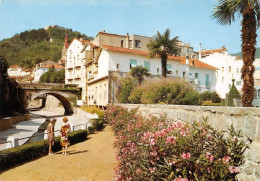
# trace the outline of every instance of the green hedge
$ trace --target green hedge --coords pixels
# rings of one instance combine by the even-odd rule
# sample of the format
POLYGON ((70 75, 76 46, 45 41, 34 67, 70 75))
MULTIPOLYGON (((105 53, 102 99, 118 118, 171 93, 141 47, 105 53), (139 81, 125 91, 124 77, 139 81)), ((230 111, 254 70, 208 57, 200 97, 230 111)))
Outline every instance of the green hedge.
MULTIPOLYGON (((37 142, 20 146, 12 148, 7 149, 0 151, 0 170, 2 171, 17 165, 40 157, 48 154, 48 140, 43 140, 37 142)), ((87 139, 87 130, 78 130, 80 131, 71 132, 69 135, 70 140, 71 144, 75 144, 76 143, 81 142, 87 139)), ((56 137, 55 139, 55 143, 53 147, 53 151, 57 151, 61 150, 60 141, 60 137, 56 137)))
POLYGON ((101 130, 103 128, 104 120, 103 118, 98 118, 94 119, 91 119, 90 121, 92 125, 95 129, 97 131, 101 130))

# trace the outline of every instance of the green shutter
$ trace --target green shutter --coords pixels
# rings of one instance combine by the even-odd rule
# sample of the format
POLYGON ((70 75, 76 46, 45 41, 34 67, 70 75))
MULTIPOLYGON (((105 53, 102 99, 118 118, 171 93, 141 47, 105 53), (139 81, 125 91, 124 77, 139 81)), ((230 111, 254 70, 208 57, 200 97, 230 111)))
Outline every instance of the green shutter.
POLYGON ((167 64, 167 70, 172 70, 172 65, 171 64, 167 64))
POLYGON ((130 70, 132 67, 136 67, 137 65, 137 60, 133 59, 130 59, 130 70))
POLYGON ((150 72, 150 62, 148 61, 144 61, 144 67, 146 67, 150 72))
POLYGON ((206 86, 209 86, 209 74, 206 74, 206 86))

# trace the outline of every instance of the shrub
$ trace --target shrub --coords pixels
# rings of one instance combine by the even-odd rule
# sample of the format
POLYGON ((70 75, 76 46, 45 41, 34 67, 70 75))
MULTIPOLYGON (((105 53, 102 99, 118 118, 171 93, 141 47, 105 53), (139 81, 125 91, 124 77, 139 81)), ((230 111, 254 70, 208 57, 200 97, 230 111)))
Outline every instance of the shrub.
POLYGON ((206 101, 212 101, 214 103, 220 103, 221 101, 220 97, 219 96, 216 92, 212 92, 206 91, 200 94, 200 100, 201 104, 206 101))
POLYGON ((202 106, 221 106, 221 103, 214 103, 210 100, 211 101, 204 101, 202 104, 202 106))
POLYGON ((131 78, 125 78, 121 80, 119 88, 117 94, 118 102, 123 103, 129 103, 128 97, 129 97, 131 92, 136 85, 135 81, 131 78))
MULTIPOLYGON (((38 158, 47 154, 48 154, 48 140, 43 140, 37 142, 20 146, 12 148, 7 149, 0 151, 0 170, 4 170, 24 162, 30 161, 36 158, 38 158)), ((80 131, 70 132, 69 137, 71 144, 73 144, 86 140, 87 136, 87 131, 85 130, 78 130, 80 131)), ((60 142, 60 137, 56 137, 55 139, 55 143, 53 147, 53 151, 58 151, 61 149, 60 142)))
POLYGON ((141 100, 144 90, 142 87, 138 87, 140 88, 136 88, 133 90, 132 91, 130 94, 130 96, 128 98, 129 102, 135 104, 141 104, 141 100))
POLYGON ((84 106, 82 107, 81 108, 81 109, 89 113, 93 114, 97 114, 99 118, 105 117, 104 116, 104 110, 101 109, 97 107, 93 106, 84 106))
POLYGON ((95 132, 95 127, 93 126, 89 126, 88 129, 89 133, 92 134, 95 132))
POLYGON ((243 154, 246 149, 246 145, 243 139, 241 139, 240 131, 235 131, 232 125, 226 133, 215 129, 209 125, 206 121, 198 123, 196 121, 191 124, 180 121, 166 121, 165 116, 157 117, 150 116, 144 117, 140 116, 136 109, 128 111, 128 110, 119 106, 109 106, 105 113, 105 117, 115 132, 116 136, 115 144, 118 150, 118 156, 119 164, 116 170, 117 180, 176 180, 180 179, 193 180, 235 180, 235 176, 239 171, 238 167, 243 163, 243 154))
POLYGON ((147 82, 144 87, 144 91, 142 95, 141 102, 145 104, 159 104, 157 103, 164 104, 183 104, 194 105, 198 104, 198 92, 192 88, 188 82, 182 80, 178 80, 177 79, 173 80, 166 80, 162 81, 162 80, 159 81, 147 82))
POLYGON ((102 129, 103 128, 104 120, 105 119, 96 118, 98 119, 91 119, 90 121, 92 125, 95 129, 96 130, 98 131, 102 129))

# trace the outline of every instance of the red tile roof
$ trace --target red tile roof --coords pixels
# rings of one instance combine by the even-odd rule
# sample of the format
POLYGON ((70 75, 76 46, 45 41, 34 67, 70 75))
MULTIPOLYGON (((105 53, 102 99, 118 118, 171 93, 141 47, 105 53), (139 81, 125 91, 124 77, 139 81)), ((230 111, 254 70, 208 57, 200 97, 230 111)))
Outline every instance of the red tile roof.
MULTIPOLYGON (((189 58, 189 66, 191 67, 195 67, 204 68, 217 70, 218 68, 215 67, 200 61, 192 58, 189 58)), ((183 64, 186 64, 186 58, 184 61, 183 59, 181 63, 183 64)))
POLYGON ((21 66, 17 65, 14 65, 10 66, 10 68, 23 68, 21 66))
POLYGON ((81 40, 77 38, 74 38, 68 46, 68 48, 66 49, 68 49, 73 41, 73 40, 77 40, 83 43, 86 43, 93 46, 94 47, 99 47, 99 46, 94 44, 87 40, 81 40))
POLYGON ((41 68, 50 68, 54 67, 56 69, 64 69, 64 67, 59 65, 52 64, 48 64, 48 65, 41 66, 41 68))
MULTIPOLYGON (((107 45, 103 45, 103 48, 108 51, 118 52, 134 54, 142 55, 146 56, 150 53, 149 52, 137 50, 124 48, 120 47, 118 47, 107 45)), ((195 59, 190 58, 189 61, 189 65, 195 67, 205 68, 212 69, 219 69, 217 68, 212 66, 195 59), (193 66, 192 62, 193 60, 194 64, 193 66)), ((168 59, 176 61, 178 61, 183 64, 186 64, 186 59, 185 57, 173 56, 168 56, 168 59)))
POLYGON ((220 49, 216 49, 210 50, 202 51, 202 54, 210 54, 217 53, 221 53, 221 52, 226 50, 226 48, 222 48, 220 49))

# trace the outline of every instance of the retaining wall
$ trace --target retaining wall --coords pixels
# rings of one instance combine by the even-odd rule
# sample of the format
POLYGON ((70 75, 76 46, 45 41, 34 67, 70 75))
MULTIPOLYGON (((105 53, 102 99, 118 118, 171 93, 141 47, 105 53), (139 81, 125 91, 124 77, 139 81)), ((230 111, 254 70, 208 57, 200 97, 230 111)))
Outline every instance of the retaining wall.
POLYGON ((212 126, 220 130, 226 130, 232 123, 236 130, 241 130, 243 136, 248 138, 253 142, 248 146, 250 147, 245 153, 245 162, 241 168, 241 172, 237 177, 239 181, 251 181, 260 180, 260 108, 231 107, 213 106, 198 106, 176 105, 160 105, 128 104, 116 104, 130 109, 134 108, 139 107, 139 111, 144 115, 152 114, 157 115, 166 114, 168 119, 175 119, 177 118, 191 123, 195 120, 197 121, 201 121, 206 118, 212 126))
POLYGON ((0 119, 0 131, 8 129, 14 124, 24 121, 26 121, 30 119, 30 115, 28 114, 24 114, 26 115, 20 115, 9 117, 7 117, 0 119))

